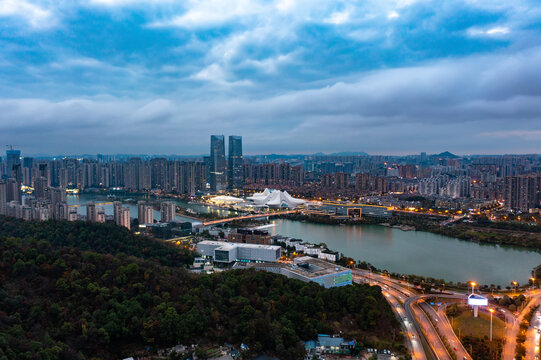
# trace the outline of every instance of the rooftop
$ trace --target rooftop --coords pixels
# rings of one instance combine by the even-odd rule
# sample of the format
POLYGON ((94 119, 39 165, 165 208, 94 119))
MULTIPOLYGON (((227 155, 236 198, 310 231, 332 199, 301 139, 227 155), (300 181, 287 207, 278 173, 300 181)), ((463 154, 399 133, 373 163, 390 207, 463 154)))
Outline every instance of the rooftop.
POLYGON ((308 256, 295 258, 295 263, 293 264, 276 263, 266 264, 253 264, 252 267, 274 267, 283 268, 298 274, 307 278, 315 278, 349 270, 347 268, 319 259, 308 256))
POLYGON ((268 249, 272 249, 276 250, 281 248, 280 246, 272 245, 247 244, 243 243, 233 243, 221 241, 204 240, 204 241, 199 242, 198 244, 220 246, 220 247, 230 249, 234 247, 255 248, 268 249))

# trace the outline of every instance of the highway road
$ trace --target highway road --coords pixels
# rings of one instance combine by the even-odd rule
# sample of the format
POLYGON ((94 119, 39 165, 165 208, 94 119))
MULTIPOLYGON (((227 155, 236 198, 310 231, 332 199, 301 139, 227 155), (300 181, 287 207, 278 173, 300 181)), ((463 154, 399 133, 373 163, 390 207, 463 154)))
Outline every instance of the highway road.
POLYGON ((452 360, 437 332, 426 314, 418 303, 420 299, 418 295, 410 289, 407 283, 376 274, 371 274, 366 271, 362 271, 355 270, 356 275, 372 282, 372 284, 377 284, 381 287, 383 292, 387 292, 400 299, 404 303, 403 308, 408 324, 408 334, 411 339, 416 340, 417 345, 420 342, 424 343, 424 356, 430 359, 447 360, 452 360), (428 355, 425 351, 428 350, 428 355))
MULTIPOLYGON (((526 351, 526 360, 535 360, 536 355, 540 357, 540 352, 539 343, 541 334, 538 332, 541 327, 541 311, 538 309, 534 314, 530 322, 530 326, 527 332, 525 345, 526 351)), ((530 293, 532 294, 532 299, 527 307, 528 311, 531 306, 536 306, 541 304, 541 293, 538 291, 530 293)))
POLYGON ((453 330, 444 312, 436 312, 433 307, 424 301, 424 299, 437 296, 442 298, 459 299, 465 299, 466 295, 462 294, 417 295, 410 287, 408 283, 375 274, 371 274, 367 271, 359 270, 354 270, 356 274, 366 279, 370 278, 373 284, 377 284, 381 286, 383 291, 394 292, 398 294, 404 303, 404 309, 409 318, 415 321, 412 328, 417 327, 417 332, 422 332, 421 337, 421 341, 426 341, 426 346, 429 346, 430 352, 428 356, 437 359, 445 360, 452 359, 439 335, 440 334, 445 337, 460 360, 464 359, 471 360, 471 358, 460 342, 453 330), (429 319, 427 313, 432 318, 438 331, 429 319))
MULTIPOLYGON (((524 308, 516 319, 506 310, 506 329, 505 336, 506 342, 503 349, 502 360, 513 360, 515 356, 516 339, 519 329, 519 325, 529 311, 530 307, 541 303, 541 290, 534 290, 534 291, 527 293, 526 296, 531 297, 529 303, 524 308)), ((525 345, 527 353, 526 359, 535 359, 535 355, 532 354, 535 349, 535 342, 534 337, 535 335, 528 332, 527 335, 527 339, 525 345)))
MULTIPOLYGON (((427 358, 425 351, 421 343, 422 339, 415 325, 415 320, 412 314, 408 314, 403 304, 409 295, 381 283, 382 292, 391 306, 393 311, 399 320, 404 333, 407 338, 406 344, 414 360, 429 360, 433 357, 427 358)), ((355 271, 354 274, 354 280, 357 282, 364 282, 368 283, 371 277, 368 273, 360 272, 355 271)), ((370 283, 377 284, 375 280, 370 283)))

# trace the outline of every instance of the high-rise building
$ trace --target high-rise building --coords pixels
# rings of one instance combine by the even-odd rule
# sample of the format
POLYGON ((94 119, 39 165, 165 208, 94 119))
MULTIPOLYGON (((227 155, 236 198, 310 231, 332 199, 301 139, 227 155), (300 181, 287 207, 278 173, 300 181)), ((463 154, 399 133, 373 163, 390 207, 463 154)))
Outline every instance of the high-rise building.
POLYGON ((58 220, 67 220, 68 218, 69 212, 69 208, 66 202, 61 201, 56 203, 52 204, 52 207, 54 211, 54 218, 58 220))
POLYGON ((138 201, 138 220, 139 224, 149 224, 154 222, 154 211, 153 206, 144 201, 138 201))
POLYGON ((242 136, 229 136, 229 160, 228 164, 229 174, 229 188, 234 189, 241 189, 243 186, 243 167, 242 144, 242 136))
POLYGON ((128 229, 130 229, 131 221, 130 213, 130 209, 127 207, 121 207, 120 222, 119 226, 120 225, 127 228, 128 229))
POLYGON ((97 215, 96 204, 92 203, 94 202, 90 202, 86 204, 86 221, 95 222, 96 222, 97 215))
POLYGON ((20 183, 13 178, 10 178, 5 180, 6 186, 6 200, 8 203, 12 201, 16 201, 18 204, 22 204, 22 196, 20 187, 20 183))
MULTIPOLYGON (((21 151, 19 150, 15 150, 11 147, 10 149, 6 151, 6 177, 13 178, 15 178, 16 175, 13 168, 20 164, 20 159, 21 151)), ((23 179, 17 179, 19 182, 23 179)))
POLYGON ((39 176, 34 182, 34 197, 37 199, 45 199, 47 195, 48 179, 42 176, 39 176))
POLYGON ((334 177, 334 187, 337 189, 347 189, 349 185, 349 173, 337 172, 334 177))
POLYGON ((106 216, 104 207, 97 207, 96 215, 96 219, 95 222, 101 223, 105 223, 106 221, 106 216))
POLYGON ((225 162, 225 141, 223 135, 211 135, 210 158, 210 191, 222 191, 226 189, 225 162))
POLYGON ((161 203, 161 222, 164 223, 175 221, 176 217, 176 206, 174 202, 168 201, 166 201, 161 203))
POLYGON ((27 186, 31 186, 32 184, 32 170, 34 162, 32 157, 25 157, 23 158, 22 179, 22 183, 27 186))
POLYGON ((7 211, 7 185, 5 181, 1 180, 0 181, 0 215, 6 215, 7 211))
POLYGON ((77 221, 78 219, 78 212, 77 207, 69 207, 68 210, 68 215, 67 220, 70 221, 77 221))
POLYGON ((86 204, 87 220, 87 221, 92 222, 96 222, 97 218, 97 211, 95 203, 91 202, 90 202, 86 204))
POLYGON ((113 204, 113 210, 115 224, 120 225, 121 223, 122 207, 122 203, 119 201, 114 201, 113 204))
POLYGON ((536 204, 538 188, 537 189, 538 181, 537 176, 525 175, 520 176, 510 176, 505 178, 505 186, 504 190, 505 200, 505 205, 506 209, 519 210, 526 213, 530 208, 534 208, 536 204))

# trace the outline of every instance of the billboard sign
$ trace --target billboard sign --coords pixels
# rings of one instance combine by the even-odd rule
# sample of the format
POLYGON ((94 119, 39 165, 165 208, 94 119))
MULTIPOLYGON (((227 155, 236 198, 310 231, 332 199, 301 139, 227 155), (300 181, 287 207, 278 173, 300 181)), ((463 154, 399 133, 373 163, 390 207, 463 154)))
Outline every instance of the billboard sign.
POLYGON ((473 294, 468 297, 468 305, 473 306, 487 306, 488 304, 488 299, 479 295, 473 294))

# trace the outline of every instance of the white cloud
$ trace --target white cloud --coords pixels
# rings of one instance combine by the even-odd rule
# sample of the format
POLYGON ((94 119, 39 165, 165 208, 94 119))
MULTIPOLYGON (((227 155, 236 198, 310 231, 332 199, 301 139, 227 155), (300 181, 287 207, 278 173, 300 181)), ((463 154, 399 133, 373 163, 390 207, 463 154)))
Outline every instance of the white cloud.
POLYGON ((230 76, 219 64, 214 63, 209 65, 190 77, 192 79, 211 82, 218 85, 224 86, 231 86, 236 85, 245 86, 253 84, 248 80, 229 81, 230 76))
POLYGON ((332 13, 330 17, 324 20, 324 22, 333 24, 338 25, 343 24, 348 22, 350 18, 350 12, 346 10, 344 10, 344 11, 332 13))
POLYGON ((294 59, 294 53, 289 53, 287 54, 281 54, 274 57, 270 57, 260 60, 249 59, 243 62, 243 66, 244 65, 255 67, 261 70, 266 73, 277 73, 279 67, 284 64, 291 63, 294 59))
POLYGON ((482 28, 474 27, 467 30, 467 34, 472 37, 502 37, 508 35, 511 31, 509 27, 503 26, 495 26, 497 27, 486 28, 482 28))
POLYGON ((495 28, 488 29, 486 32, 487 35, 504 35, 509 33, 510 32, 509 28, 505 27, 493 27, 495 28))
POLYGON ((57 23, 51 11, 27 1, 23 0, 0 0, 0 16, 12 16, 22 18, 34 29, 44 29, 52 27, 57 23))
POLYGON ((388 19, 395 19, 400 17, 399 13, 395 11, 392 11, 388 13, 387 16, 388 19))
POLYGON ((193 1, 189 2, 191 6, 184 14, 174 17, 169 20, 155 22, 149 25, 152 27, 177 27, 194 28, 214 26, 240 19, 245 16, 258 14, 263 11, 263 7, 258 3, 247 0, 231 0, 227 1, 217 0, 203 0, 201 1, 193 1))
POLYGON ((119 6, 124 6, 136 4, 147 4, 145 5, 151 4, 172 3, 176 0, 90 0, 91 5, 92 4, 106 6, 114 7, 119 6))

